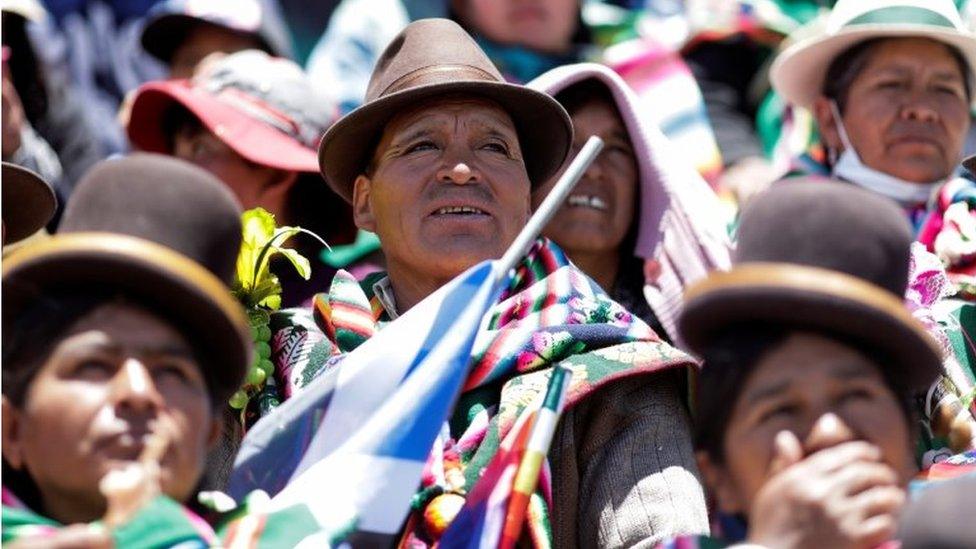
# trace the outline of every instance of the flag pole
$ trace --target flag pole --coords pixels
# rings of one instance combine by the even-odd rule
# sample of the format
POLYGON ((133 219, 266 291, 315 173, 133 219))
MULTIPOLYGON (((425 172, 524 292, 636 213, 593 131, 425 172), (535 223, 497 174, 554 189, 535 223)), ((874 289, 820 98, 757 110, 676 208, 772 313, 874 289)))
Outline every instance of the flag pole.
POLYGON ((500 284, 523 257, 542 230, 558 209, 592 163, 596 158, 603 146, 603 140, 596 136, 591 136, 524 227, 505 253, 499 262, 500 268, 497 272, 495 284, 500 284))

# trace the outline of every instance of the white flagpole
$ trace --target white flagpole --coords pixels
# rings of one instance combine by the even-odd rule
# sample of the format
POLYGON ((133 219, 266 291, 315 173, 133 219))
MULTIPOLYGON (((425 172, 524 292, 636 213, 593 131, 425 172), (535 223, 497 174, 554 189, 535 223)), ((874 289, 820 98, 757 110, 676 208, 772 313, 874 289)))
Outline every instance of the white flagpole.
POLYGON ((596 158, 603 146, 603 140, 596 136, 591 136, 536 211, 499 261, 500 268, 497 272, 496 284, 500 284, 502 280, 520 261, 546 225, 581 178, 587 169, 596 158))

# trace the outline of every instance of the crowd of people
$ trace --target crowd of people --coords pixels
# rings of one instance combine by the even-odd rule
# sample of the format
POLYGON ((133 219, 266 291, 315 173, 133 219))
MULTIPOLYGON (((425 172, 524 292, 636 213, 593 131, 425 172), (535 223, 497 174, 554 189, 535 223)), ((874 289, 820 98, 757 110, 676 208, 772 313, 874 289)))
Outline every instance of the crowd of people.
POLYGON ((141 0, 136 2, 3 0, 2 521, 2 543, 13 548, 192 547, 571 547, 976 548, 976 84, 976 0, 341 0, 312 46, 296 0, 141 0))

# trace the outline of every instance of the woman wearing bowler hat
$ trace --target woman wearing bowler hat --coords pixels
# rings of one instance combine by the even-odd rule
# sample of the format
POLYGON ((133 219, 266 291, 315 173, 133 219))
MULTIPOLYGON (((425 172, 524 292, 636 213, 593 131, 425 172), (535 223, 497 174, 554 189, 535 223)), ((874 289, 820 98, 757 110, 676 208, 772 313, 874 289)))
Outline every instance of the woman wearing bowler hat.
POLYGON ((918 471, 913 456, 918 430, 912 396, 927 389, 941 372, 940 352, 921 324, 911 316, 902 301, 908 272, 911 232, 900 210, 893 204, 862 189, 837 182, 803 181, 776 187, 755 199, 743 212, 733 269, 714 274, 689 288, 679 327, 683 340, 703 357, 695 440, 699 463, 716 507, 717 526, 712 533, 726 542, 743 542, 772 547, 876 547, 895 536, 908 482, 918 471))

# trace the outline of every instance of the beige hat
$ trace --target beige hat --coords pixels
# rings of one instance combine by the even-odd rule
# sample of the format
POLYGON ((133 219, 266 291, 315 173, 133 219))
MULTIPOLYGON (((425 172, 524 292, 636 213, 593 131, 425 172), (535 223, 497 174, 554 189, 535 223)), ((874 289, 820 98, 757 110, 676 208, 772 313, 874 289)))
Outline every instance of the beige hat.
POLYGON ((966 60, 973 71, 976 72, 976 36, 966 28, 952 0, 839 0, 829 15, 824 32, 795 42, 778 55, 771 68, 770 77, 773 88, 789 102, 804 107, 809 107, 822 92, 824 80, 829 66, 837 56, 860 42, 879 37, 926 37, 956 48, 966 60))

